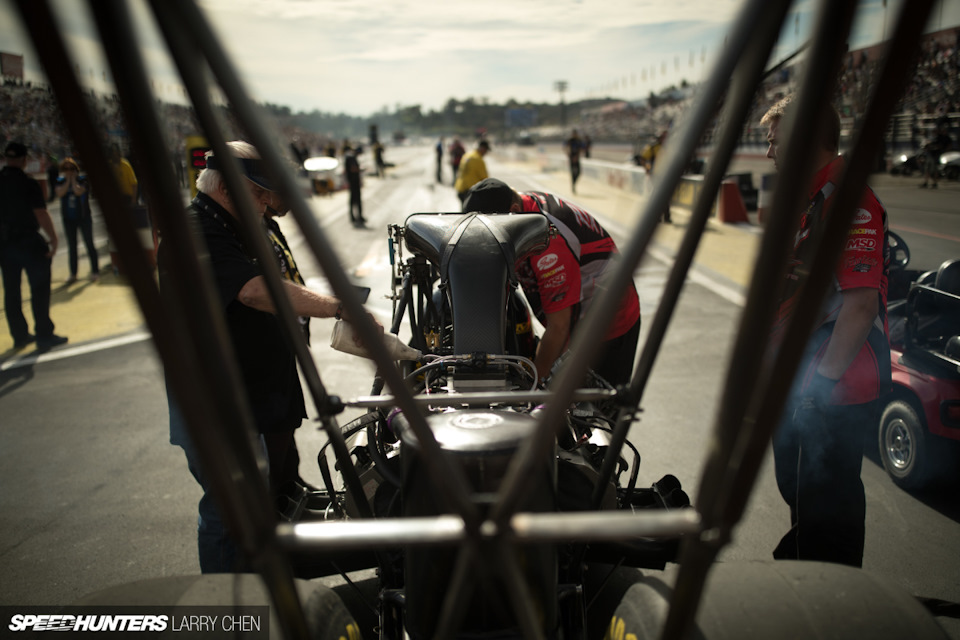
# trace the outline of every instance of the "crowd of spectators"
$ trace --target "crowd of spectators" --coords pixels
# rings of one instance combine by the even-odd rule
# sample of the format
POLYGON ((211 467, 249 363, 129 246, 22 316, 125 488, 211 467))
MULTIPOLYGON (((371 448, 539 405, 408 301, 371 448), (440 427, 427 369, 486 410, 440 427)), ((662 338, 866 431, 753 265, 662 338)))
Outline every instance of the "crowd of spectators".
POLYGON ((960 29, 956 29, 952 34, 930 39, 925 42, 911 81, 901 102, 903 110, 937 116, 960 112, 960 29))
MULTIPOLYGON (((900 101, 891 129, 894 142, 909 138, 909 145, 918 148, 939 119, 946 117, 951 121, 950 134, 956 141, 960 119, 960 29, 930 33, 923 41, 911 80, 900 101)), ((0 145, 12 140, 24 141, 31 148, 33 157, 45 162, 55 162, 66 156, 79 157, 63 123, 60 106, 48 88, 7 80, 0 91, 0 145)), ((595 141, 639 141, 669 130, 696 98, 696 86, 670 90, 641 101, 613 103, 581 112, 577 126, 595 141)), ((845 131, 852 130, 857 116, 864 111, 882 54, 882 45, 847 53, 839 79, 838 107, 843 117, 845 131)), ((756 124, 765 110, 789 92, 795 83, 801 61, 772 75, 761 86, 743 134, 743 143, 762 145, 765 132, 756 124)), ((184 138, 200 131, 192 109, 184 105, 158 103, 168 147, 177 157, 185 159, 184 138)), ((335 144, 330 135, 303 130, 282 113, 273 113, 273 119, 284 145, 291 145, 303 156, 323 155, 335 144)), ((89 92, 85 98, 99 121, 99 128, 106 143, 118 143, 124 151, 128 150, 125 128, 116 96, 104 96, 89 92)), ((243 137, 234 125, 226 137, 233 139, 243 137)))
MULTIPOLYGON (((41 162, 37 172, 43 171, 45 163, 56 162, 65 157, 77 158, 82 166, 82 156, 74 146, 61 115, 61 107, 48 87, 28 84, 7 80, 0 89, 0 146, 14 140, 23 142, 30 148, 32 157, 41 162)), ((201 131, 192 108, 188 106, 158 101, 158 111, 168 149, 185 164, 185 138, 201 131)), ((98 128, 106 145, 118 144, 126 155, 129 151, 129 143, 117 95, 98 95, 92 91, 84 95, 88 106, 98 122, 98 128)), ((279 135, 285 144, 292 143, 300 150, 312 155, 320 155, 333 142, 330 136, 302 130, 285 118, 275 118, 279 135)), ((223 120, 229 130, 225 132, 227 139, 243 138, 237 126, 227 114, 223 120)))
MULTIPOLYGON (((893 128, 898 126, 906 130, 910 145, 917 149, 935 128, 935 122, 945 117, 951 121, 951 135, 956 141, 960 136, 960 43, 960 29, 953 29, 926 35, 921 47, 910 82, 899 102, 888 139, 894 135, 893 128)), ((591 109, 582 113, 578 126, 595 140, 624 141, 647 138, 668 130, 690 106, 696 97, 696 91, 671 90, 661 94, 656 101, 644 100, 591 109)), ((883 54, 883 45, 850 52, 844 58, 838 81, 837 107, 841 114, 844 133, 853 130, 858 116, 864 113, 883 54)), ((802 63, 802 56, 795 64, 783 68, 766 79, 759 89, 743 132, 743 143, 750 145, 765 145, 766 128, 758 125, 760 118, 769 108, 795 88, 802 63)), ((708 144, 712 135, 708 134, 704 142, 708 144)))
POLYGON ((35 156, 37 151, 49 152, 58 157, 70 155, 71 146, 56 102, 47 90, 9 81, 4 84, 0 93, 0 134, 3 138, 0 142, 4 145, 10 141, 21 141, 31 147, 35 156))
POLYGON ((620 102, 581 111, 578 128, 587 132, 593 140, 608 141, 627 141, 638 135, 654 135, 669 128, 672 122, 679 117, 689 105, 692 99, 693 92, 670 91, 662 94, 652 101, 648 99, 634 102, 620 102))
MULTIPOLYGON (((82 156, 75 147, 62 118, 62 109, 48 87, 7 81, 0 91, 0 143, 11 141, 22 141, 30 148, 32 157, 40 160, 41 164, 67 157, 78 158, 82 162, 82 156)), ((85 94, 85 99, 98 124, 97 128, 106 144, 118 144, 124 151, 128 151, 127 135, 117 97, 99 95, 91 91, 85 94)), ((160 116, 165 128, 165 136, 170 149, 179 152, 184 151, 184 138, 198 130, 192 110, 186 106, 158 102, 160 116)))

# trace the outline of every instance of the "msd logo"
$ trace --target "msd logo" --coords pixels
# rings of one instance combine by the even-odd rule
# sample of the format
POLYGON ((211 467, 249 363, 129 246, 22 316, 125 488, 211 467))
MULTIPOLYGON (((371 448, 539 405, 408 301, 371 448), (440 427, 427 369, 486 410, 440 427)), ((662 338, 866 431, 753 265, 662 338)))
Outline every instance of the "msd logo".
POLYGON ((544 284, 545 287, 558 287, 566 281, 566 273, 560 273, 552 277, 547 280, 544 284))
POLYGON ((554 266, 558 260, 558 255, 550 253, 540 258, 537 262, 537 268, 542 271, 547 270, 554 266))
POLYGON ((867 252, 872 251, 877 248, 877 243, 875 239, 871 238, 858 237, 847 240, 845 251, 852 251, 867 252))

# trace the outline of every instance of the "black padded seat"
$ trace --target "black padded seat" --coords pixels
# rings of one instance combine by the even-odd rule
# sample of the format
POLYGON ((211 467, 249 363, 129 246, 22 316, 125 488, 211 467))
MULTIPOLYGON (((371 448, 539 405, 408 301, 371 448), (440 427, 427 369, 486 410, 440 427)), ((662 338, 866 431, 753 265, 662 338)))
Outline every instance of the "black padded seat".
POLYGON ((543 214, 535 213, 493 215, 483 214, 421 214, 410 215, 405 222, 404 242, 412 252, 425 257, 439 267, 442 282, 446 284, 453 317, 455 354, 478 353, 501 354, 505 352, 504 331, 509 283, 515 281, 515 262, 524 256, 544 250, 549 242, 549 222, 543 214))
POLYGON ((514 255, 514 260, 532 252, 545 249, 549 239, 549 224, 545 216, 539 213, 495 214, 417 213, 408 217, 405 223, 405 241, 408 248, 440 266, 443 258, 443 254, 453 238, 455 244, 460 242, 462 235, 468 228, 480 230, 476 225, 481 224, 489 230, 493 237, 499 241, 497 234, 506 240, 514 255), (458 229, 460 233, 455 239, 458 229))

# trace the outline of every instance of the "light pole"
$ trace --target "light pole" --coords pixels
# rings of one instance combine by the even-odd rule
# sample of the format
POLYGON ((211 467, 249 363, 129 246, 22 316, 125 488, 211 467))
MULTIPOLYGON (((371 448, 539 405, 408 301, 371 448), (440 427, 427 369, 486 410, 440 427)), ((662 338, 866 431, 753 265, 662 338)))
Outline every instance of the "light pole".
POLYGON ((564 94, 568 87, 568 82, 564 80, 559 80, 554 82, 554 89, 559 92, 560 100, 560 115, 561 125, 564 129, 566 126, 566 119, 564 98, 564 94))

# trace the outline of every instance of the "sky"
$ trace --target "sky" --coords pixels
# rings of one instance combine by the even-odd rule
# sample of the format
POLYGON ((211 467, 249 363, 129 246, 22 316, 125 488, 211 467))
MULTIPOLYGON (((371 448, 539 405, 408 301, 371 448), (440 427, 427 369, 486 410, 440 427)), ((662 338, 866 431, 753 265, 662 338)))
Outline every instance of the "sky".
MULTIPOLYGON (((706 78, 745 0, 488 0, 484 3, 444 0, 199 0, 199 5, 212 24, 255 100, 288 106, 295 111, 321 111, 362 116, 417 104, 425 111, 442 109, 450 98, 495 102, 559 102, 558 80, 567 83, 563 98, 568 102, 590 98, 613 97, 632 100, 685 80, 694 84, 706 78)), ((81 82, 98 91, 111 92, 109 75, 84 6, 79 0, 51 0, 76 59, 81 82)), ((160 99, 182 102, 184 94, 143 0, 128 0, 137 23, 137 35, 160 99)), ((880 42, 904 0, 860 0, 857 23, 849 41, 852 50, 880 42)), ((42 82, 42 72, 10 0, 0 0, 0 51, 25 55, 25 78, 42 82)), ((806 39, 813 25, 814 0, 795 0, 772 60, 780 60, 806 39)), ((960 25, 960 0, 942 0, 935 5, 928 30, 960 25)))

